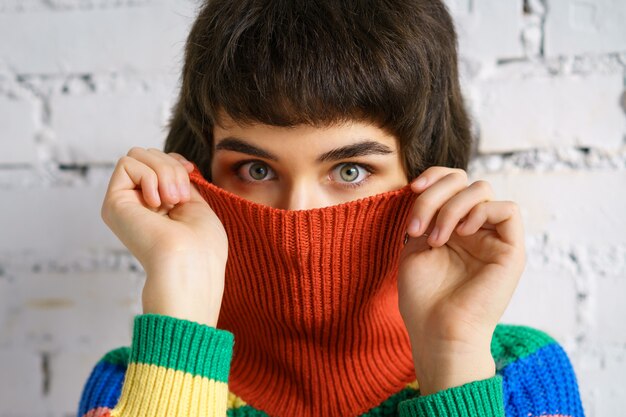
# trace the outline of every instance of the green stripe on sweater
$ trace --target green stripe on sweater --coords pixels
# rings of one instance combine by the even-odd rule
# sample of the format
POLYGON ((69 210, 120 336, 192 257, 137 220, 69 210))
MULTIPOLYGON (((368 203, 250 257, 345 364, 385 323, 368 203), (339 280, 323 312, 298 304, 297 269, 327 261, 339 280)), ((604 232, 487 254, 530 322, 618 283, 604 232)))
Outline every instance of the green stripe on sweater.
POLYGON ((371 409, 367 412, 361 415, 360 417, 378 417, 397 416, 397 410, 399 403, 408 399, 413 398, 416 396, 417 391, 411 388, 406 388, 393 395, 379 405, 371 409))
POLYGON ((135 317, 131 355, 130 362, 151 364, 177 370, 227 383, 234 341, 234 336, 231 332, 190 321, 157 314, 143 314, 135 317))
POLYGON ((270 417, 264 412, 256 409, 248 405, 246 405, 241 407, 228 409, 227 412, 227 417, 270 417))
POLYGON ((128 365, 129 360, 130 356, 130 347, 124 346, 112 350, 108 352, 103 356, 101 360, 113 365, 122 366, 124 367, 128 365))
POLYGON ((483 380, 471 382, 460 386, 451 388, 428 395, 402 401, 398 406, 398 417, 463 417, 467 416, 478 417, 504 417, 502 380, 501 376, 497 375, 493 377, 483 380))
POLYGON ((543 347, 556 342, 555 340, 544 332, 527 326, 498 324, 493 335, 491 345, 491 353, 495 360, 497 370, 500 370, 512 362, 523 358, 530 355, 543 347))

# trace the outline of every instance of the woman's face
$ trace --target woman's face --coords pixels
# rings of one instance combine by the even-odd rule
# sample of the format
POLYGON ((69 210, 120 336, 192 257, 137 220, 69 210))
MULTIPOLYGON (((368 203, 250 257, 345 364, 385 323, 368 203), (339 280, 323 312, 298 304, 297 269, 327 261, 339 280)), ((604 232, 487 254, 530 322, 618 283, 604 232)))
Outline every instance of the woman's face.
POLYGON ((228 116, 222 116, 223 127, 214 126, 214 145, 211 172, 214 184, 246 199, 275 208, 295 210, 325 207, 401 188, 408 183, 398 151, 396 139, 376 126, 356 121, 347 124, 321 128, 304 125, 288 128, 259 124, 244 126, 234 123, 228 116))

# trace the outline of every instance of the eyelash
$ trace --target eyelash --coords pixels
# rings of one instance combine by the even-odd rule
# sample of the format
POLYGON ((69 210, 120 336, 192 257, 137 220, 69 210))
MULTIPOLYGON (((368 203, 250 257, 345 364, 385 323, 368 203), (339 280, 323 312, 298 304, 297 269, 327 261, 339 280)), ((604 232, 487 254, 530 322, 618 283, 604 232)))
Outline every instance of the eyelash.
MULTIPOLYGON (((354 165, 362 168, 369 173, 364 179, 357 183, 340 183, 342 187, 353 189, 361 186, 368 182, 372 174, 377 173, 374 167, 368 164, 353 162, 344 162, 336 165, 332 168, 333 170, 343 165, 354 165)), ((239 170, 242 166, 252 162, 257 162, 269 167, 270 166, 263 161, 259 160, 243 160, 234 164, 231 168, 231 170, 236 177, 241 181, 245 183, 251 184, 255 184, 264 181, 251 181, 241 177, 238 173, 239 170)))

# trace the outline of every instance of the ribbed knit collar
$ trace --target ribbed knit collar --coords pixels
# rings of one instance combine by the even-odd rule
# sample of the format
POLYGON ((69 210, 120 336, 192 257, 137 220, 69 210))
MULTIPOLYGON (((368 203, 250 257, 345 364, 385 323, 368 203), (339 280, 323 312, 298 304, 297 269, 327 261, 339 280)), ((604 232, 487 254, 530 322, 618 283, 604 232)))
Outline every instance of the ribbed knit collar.
POLYGON ((218 326, 234 333, 235 341, 229 384, 229 390, 254 407, 276 417, 357 416, 376 406, 415 379, 409 339, 398 309, 397 277, 398 263, 408 216, 415 195, 408 185, 401 189, 333 206, 306 210, 281 210, 249 201, 207 182, 196 168, 189 176, 223 224, 228 235, 229 245, 224 294, 218 326))

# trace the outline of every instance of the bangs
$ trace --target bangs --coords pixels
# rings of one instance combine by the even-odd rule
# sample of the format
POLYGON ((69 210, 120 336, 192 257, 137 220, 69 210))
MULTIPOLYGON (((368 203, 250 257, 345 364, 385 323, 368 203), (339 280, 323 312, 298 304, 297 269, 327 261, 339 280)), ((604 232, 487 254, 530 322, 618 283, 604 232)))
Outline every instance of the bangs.
POLYGON ((457 65, 456 35, 451 17, 441 0, 207 0, 203 5, 187 39, 180 97, 174 108, 165 150, 180 153, 201 166, 205 177, 209 174, 213 148, 213 125, 224 125, 219 116, 226 114, 237 124, 263 124, 282 127, 305 125, 323 127, 355 120, 373 123, 398 139, 407 177, 412 179, 429 166, 467 167, 471 142, 469 123, 459 85, 457 65))
POLYGON ((429 68, 420 68, 419 56, 406 54, 409 48, 402 45, 402 39, 394 36, 390 26, 396 24, 393 13, 373 15, 360 7, 367 7, 368 2, 355 2, 351 5, 336 1, 322 2, 289 0, 268 2, 245 13, 243 8, 251 6, 245 2, 223 2, 215 13, 221 15, 246 16, 236 26, 211 28, 207 38, 199 41, 207 47, 195 63, 200 89, 195 91, 205 113, 212 123, 220 124, 219 113, 223 111, 240 124, 259 123, 284 127, 306 124, 317 126, 339 123, 352 119, 374 121, 383 128, 396 125, 400 117, 415 107, 416 96, 428 100, 430 82, 420 83, 420 72, 430 73, 429 68), (222 32, 220 37, 210 36, 216 31, 222 32))

